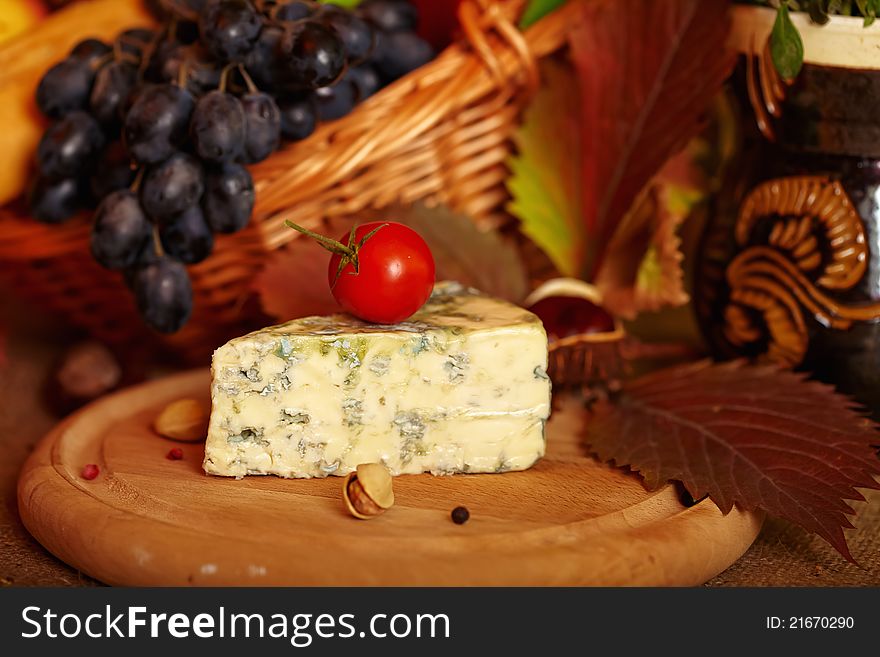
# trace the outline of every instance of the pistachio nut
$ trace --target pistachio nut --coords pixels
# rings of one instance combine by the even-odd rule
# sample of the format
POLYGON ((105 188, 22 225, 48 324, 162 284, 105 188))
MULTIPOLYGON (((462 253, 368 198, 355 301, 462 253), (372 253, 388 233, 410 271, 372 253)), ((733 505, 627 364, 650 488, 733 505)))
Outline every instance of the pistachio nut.
POLYGON ((394 498, 391 474, 384 465, 377 463, 359 464, 354 472, 349 473, 344 482, 343 491, 343 498, 347 508, 354 517, 366 520, 380 515, 394 504, 394 498))

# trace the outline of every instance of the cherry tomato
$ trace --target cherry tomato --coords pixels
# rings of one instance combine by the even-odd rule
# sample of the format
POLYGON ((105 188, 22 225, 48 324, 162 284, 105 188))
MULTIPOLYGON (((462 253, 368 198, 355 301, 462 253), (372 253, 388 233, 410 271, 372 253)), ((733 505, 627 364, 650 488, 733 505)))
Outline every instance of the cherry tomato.
MULTIPOLYGON (((328 269, 328 278, 334 298, 348 312, 362 319, 379 324, 390 324, 404 321, 421 308, 432 292, 435 274, 435 264, 429 247, 417 232, 402 224, 382 221, 363 224, 356 229, 354 244, 360 244, 364 237, 375 231, 358 250, 358 271, 350 261, 339 271, 341 256, 335 253, 331 258, 328 269)), ((348 245, 350 235, 342 235, 338 242, 348 245)))

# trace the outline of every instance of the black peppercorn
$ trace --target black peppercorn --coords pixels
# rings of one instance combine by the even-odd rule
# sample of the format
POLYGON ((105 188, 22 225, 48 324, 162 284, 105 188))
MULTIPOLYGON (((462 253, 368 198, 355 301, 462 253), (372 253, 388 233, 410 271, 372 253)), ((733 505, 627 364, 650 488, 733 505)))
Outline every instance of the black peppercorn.
POLYGON ((454 523, 459 525, 463 524, 468 521, 470 516, 469 512, 467 508, 463 506, 458 506, 452 510, 451 514, 451 518, 454 523))

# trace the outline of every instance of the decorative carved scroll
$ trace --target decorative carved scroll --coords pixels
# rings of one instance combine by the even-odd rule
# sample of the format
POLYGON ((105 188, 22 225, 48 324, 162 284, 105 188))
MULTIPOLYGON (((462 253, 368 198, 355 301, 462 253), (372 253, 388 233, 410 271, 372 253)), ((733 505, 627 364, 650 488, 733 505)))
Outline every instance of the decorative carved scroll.
POLYGON ((828 329, 846 330, 856 322, 880 319, 880 304, 853 306, 842 303, 828 294, 852 289, 864 276, 869 255, 862 221, 841 184, 820 176, 800 176, 767 181, 753 189, 740 207, 733 233, 740 251, 728 265, 725 274, 730 293, 723 315, 725 338, 739 351, 758 344, 764 345, 763 358, 789 366, 800 365, 808 349, 809 332, 805 314, 828 329))
POLYGON ((782 114, 782 103, 785 98, 785 88, 786 82, 781 79, 773 63, 770 53, 770 43, 768 38, 761 52, 757 50, 753 41, 751 45, 751 52, 746 54, 746 81, 749 100, 755 115, 757 126, 764 137, 770 141, 775 141, 775 132, 772 125, 771 117, 780 118, 782 114))

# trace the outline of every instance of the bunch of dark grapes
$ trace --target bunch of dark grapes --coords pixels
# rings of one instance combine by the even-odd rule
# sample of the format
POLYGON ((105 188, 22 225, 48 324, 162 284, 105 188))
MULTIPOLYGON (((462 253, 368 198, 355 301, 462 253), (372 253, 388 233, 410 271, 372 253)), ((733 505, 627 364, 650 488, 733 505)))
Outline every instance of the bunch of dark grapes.
POLYGON ((416 35, 417 10, 405 0, 364 0, 356 10, 302 0, 161 0, 158 9, 163 22, 158 30, 132 29, 121 33, 112 44, 90 38, 78 44, 65 59, 46 72, 36 91, 37 106, 51 121, 37 149, 37 171, 30 194, 32 216, 45 223, 62 223, 84 208, 94 208, 91 250, 96 260, 106 268, 121 271, 148 326, 167 334, 179 330, 189 319, 193 306, 192 287, 187 268, 211 255, 215 234, 238 232, 248 224, 256 195, 247 165, 265 160, 285 141, 305 140, 320 122, 341 118, 373 93, 433 58, 431 47, 416 35))

